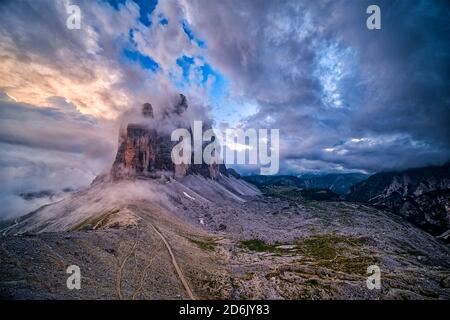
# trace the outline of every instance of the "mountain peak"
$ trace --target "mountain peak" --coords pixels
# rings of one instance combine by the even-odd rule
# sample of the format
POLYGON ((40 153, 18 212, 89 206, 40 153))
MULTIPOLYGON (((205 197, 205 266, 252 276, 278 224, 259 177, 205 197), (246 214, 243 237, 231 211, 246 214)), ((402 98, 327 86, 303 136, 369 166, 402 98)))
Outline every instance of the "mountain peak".
MULTIPOLYGON (((138 177, 160 178, 163 175, 179 178, 190 174, 199 174, 205 177, 216 179, 222 174, 227 174, 227 172, 224 164, 184 164, 176 165, 172 162, 171 155, 172 149, 177 142, 171 141, 170 133, 160 131, 147 125, 143 124, 129 123, 126 132, 121 138, 115 160, 111 170, 112 179, 120 179, 138 177)), ((164 113, 164 118, 169 119, 172 113, 181 116, 188 108, 187 100, 185 96, 180 93, 180 100, 174 107, 164 113)), ((142 105, 142 114, 144 118, 154 118, 153 108, 150 102, 142 105)), ((191 127, 186 127, 185 129, 192 131, 191 127)))
POLYGON ((144 103, 142 107, 142 113, 145 118, 154 118, 153 108, 151 104, 149 103, 144 103))

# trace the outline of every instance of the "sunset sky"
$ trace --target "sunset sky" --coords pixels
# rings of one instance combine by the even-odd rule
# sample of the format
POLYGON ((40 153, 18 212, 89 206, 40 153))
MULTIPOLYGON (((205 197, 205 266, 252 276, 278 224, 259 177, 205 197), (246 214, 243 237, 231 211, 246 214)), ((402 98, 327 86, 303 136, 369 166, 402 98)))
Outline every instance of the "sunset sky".
POLYGON ((448 1, 372 0, 339 1, 335 0, 295 1, 260 0, 178 0, 118 0, 100 1, 2 0, 0 4, 0 176, 1 182, 0 197, 7 217, 36 206, 20 199, 19 193, 46 190, 60 191, 66 188, 76 189, 88 185, 93 178, 112 164, 117 144, 118 128, 123 115, 149 101, 158 111, 167 107, 178 92, 185 94, 190 104, 204 108, 217 127, 280 128, 281 158, 281 173, 322 172, 373 172, 444 163, 450 159, 450 24, 450 5, 448 1), (382 11, 382 30, 367 30, 366 7, 376 3, 382 11), (81 30, 69 30, 66 25, 68 4, 79 5, 82 15, 81 30))

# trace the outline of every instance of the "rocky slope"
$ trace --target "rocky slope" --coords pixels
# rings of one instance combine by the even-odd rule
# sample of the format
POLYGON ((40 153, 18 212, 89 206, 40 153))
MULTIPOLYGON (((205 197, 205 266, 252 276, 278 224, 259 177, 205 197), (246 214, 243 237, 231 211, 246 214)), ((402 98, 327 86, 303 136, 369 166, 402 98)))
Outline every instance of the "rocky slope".
POLYGON ((449 196, 450 186, 450 164, 445 165, 408 170, 401 172, 394 172, 378 173, 359 183, 354 186, 346 199, 350 201, 362 202, 382 208, 388 209, 402 216, 422 229, 434 235, 446 237, 445 235, 450 228, 450 200, 449 196))
MULTIPOLYGON (((2 227, 0 239, 0 297, 10 299, 450 299, 450 248, 393 213, 356 203, 305 200, 295 192, 285 192, 284 188, 297 188, 298 179, 283 178, 274 193, 264 195, 255 187, 222 167, 202 165, 189 167, 181 171, 171 166, 163 149, 168 146, 167 133, 156 130, 148 123, 129 125, 121 140, 118 153, 110 174, 98 177, 87 190, 72 193, 57 203, 45 206, 2 227), (81 273, 81 290, 71 290, 66 287, 66 268, 71 265, 79 265, 81 273), (368 266, 377 265, 381 270, 381 290, 369 290, 366 284, 368 266)), ((180 102, 165 118, 182 115, 188 108, 182 96, 180 102)), ((152 119, 153 110, 147 103, 143 108, 143 117, 152 119)))
POLYGON ((343 202, 304 201, 274 196, 262 197, 242 181, 223 176, 217 181, 197 175, 190 175, 178 180, 124 180, 98 184, 62 202, 42 209, 22 219, 2 232, 0 240, 0 296, 4 298, 97 299, 192 299, 173 263, 172 254, 194 299, 450 299, 450 250, 431 236, 391 213, 362 205, 343 202), (80 290, 69 290, 66 286, 66 268, 73 263, 81 268, 82 282, 80 290), (367 269, 371 264, 381 267, 382 290, 370 290, 366 287, 367 269))

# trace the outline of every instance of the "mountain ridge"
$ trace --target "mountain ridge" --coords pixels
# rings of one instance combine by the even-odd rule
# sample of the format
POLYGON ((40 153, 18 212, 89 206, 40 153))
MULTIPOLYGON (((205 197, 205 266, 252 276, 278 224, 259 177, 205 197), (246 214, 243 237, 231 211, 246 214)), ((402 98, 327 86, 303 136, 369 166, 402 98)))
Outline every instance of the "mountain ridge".
POLYGON ((448 163, 441 166, 434 166, 410 169, 402 171, 387 172, 383 172, 372 175, 367 179, 353 186, 347 196, 345 200, 365 203, 390 210, 405 218, 419 227, 436 236, 439 236, 447 232, 450 228, 450 164, 448 163))
MULTIPOLYGON (((280 299, 450 299, 450 249, 435 238, 393 213, 362 204, 339 201, 335 193, 310 192, 314 199, 304 199, 297 193, 305 186, 299 177, 264 178, 262 182, 273 181, 279 184, 269 196, 239 176, 235 171, 204 164, 191 166, 179 171, 168 162, 167 152, 158 151, 168 146, 167 133, 154 132, 155 128, 143 123, 131 123, 121 135, 118 154, 110 172, 97 177, 88 188, 68 194, 63 200, 43 207, 15 220, 1 230, 0 298, 12 299, 280 299), (82 277, 81 290, 67 290, 65 269, 71 265, 79 266, 82 277), (366 285, 368 267, 377 265, 382 269, 383 285, 381 290, 369 290, 366 285)), ((189 113, 185 99, 183 106, 163 115, 166 120, 189 113)), ((143 117, 154 115, 149 103, 142 108, 143 117)))

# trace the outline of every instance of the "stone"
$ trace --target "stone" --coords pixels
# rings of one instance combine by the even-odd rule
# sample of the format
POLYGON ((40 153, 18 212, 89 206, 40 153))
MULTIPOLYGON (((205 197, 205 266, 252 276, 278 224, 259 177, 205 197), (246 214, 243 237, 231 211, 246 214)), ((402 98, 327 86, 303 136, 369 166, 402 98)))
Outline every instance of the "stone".
MULTIPOLYGON (((228 175, 225 165, 221 164, 186 164, 174 165, 171 158, 172 147, 178 142, 171 141, 170 133, 164 132, 160 132, 155 129, 151 129, 143 124, 133 124, 128 124, 126 132, 120 139, 119 146, 111 171, 111 175, 114 180, 121 179, 139 177, 160 178, 162 173, 159 172, 171 172, 173 177, 180 178, 190 174, 198 174, 208 178, 217 179, 222 175, 228 175)), ((165 118, 175 115, 180 116, 188 109, 187 99, 184 95, 180 94, 180 99, 173 109, 166 111, 163 116, 165 118)), ((153 107, 149 102, 142 105, 142 113, 143 119, 148 118, 154 118, 153 107)), ((205 124, 205 130, 210 129, 210 125, 205 124)), ((191 128, 185 128, 191 131, 191 128)))
POLYGON ((446 288, 450 288, 450 276, 443 278, 440 283, 442 287, 446 288))

